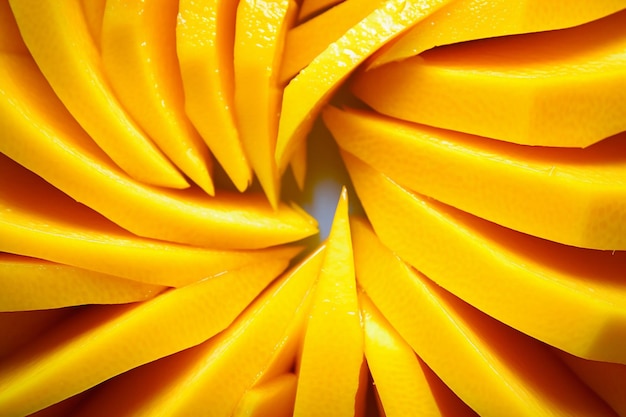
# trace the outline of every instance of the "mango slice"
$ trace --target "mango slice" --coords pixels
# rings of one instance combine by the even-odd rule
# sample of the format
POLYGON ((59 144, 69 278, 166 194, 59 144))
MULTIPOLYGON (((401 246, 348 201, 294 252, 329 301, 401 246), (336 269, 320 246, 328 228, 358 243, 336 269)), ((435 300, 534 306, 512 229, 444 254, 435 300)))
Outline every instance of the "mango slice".
POLYGON ((100 388, 88 408, 82 411, 83 415, 147 416, 154 415, 221 416, 228 417, 232 414, 242 396, 263 373, 274 352, 278 349, 299 309, 307 304, 303 302, 316 280, 324 255, 324 250, 318 250, 299 265, 273 284, 224 331, 214 338, 196 347, 140 368, 123 375, 100 388), (133 389, 140 384, 142 388, 139 393, 133 389), (211 397, 207 402, 207 392, 211 397), (114 403, 109 398, 117 398, 114 403), (167 378, 157 377, 166 374, 167 378))
POLYGON ((431 371, 397 332, 381 314, 365 293, 361 292, 359 297, 364 327, 365 354, 375 387, 386 417, 423 416, 476 416, 476 413, 465 404, 431 371))
POLYGON ((613 0, 598 2, 562 0, 555 0, 548 2, 541 0, 492 0, 487 2, 482 0, 456 0, 442 8, 410 29, 395 41, 385 46, 371 61, 367 67, 371 69, 390 62, 402 60, 419 54, 433 47, 479 39, 568 28, 595 20, 619 11, 625 7, 622 0, 613 0))
POLYGON ((8 416, 26 415, 81 392, 101 382, 130 369, 204 342, 230 325, 237 315, 287 266, 288 262, 280 260, 273 260, 244 269, 211 277, 192 285, 168 291, 151 300, 133 305, 94 307, 87 308, 55 328, 53 332, 38 338, 37 343, 33 344, 0 362, 0 403, 3 407, 3 413, 8 416))
POLYGON ((362 377, 363 355, 363 342, 353 265, 348 212, 347 190, 343 188, 327 242, 327 247, 314 296, 303 344, 298 374, 298 383, 295 406, 294 416, 324 415, 358 415, 363 406, 364 397, 358 394, 362 377))
POLYGON ((338 4, 343 2, 345 0, 302 0, 298 16, 298 20, 301 21, 305 20, 315 14, 330 8, 338 4))
POLYGON ((173 163, 194 182, 212 196, 215 192, 211 174, 212 161, 208 148, 185 113, 183 87, 176 52, 176 30, 178 7, 177 2, 167 1, 133 2, 122 0, 107 0, 101 36, 101 54, 104 71, 116 95, 126 110, 173 163))
POLYGON ((355 95, 377 111, 401 119, 526 145, 569 147, 586 147, 605 138, 626 130, 626 54, 626 10, 578 27, 554 31, 488 39, 447 46, 427 51, 416 57, 359 73, 351 87, 355 95))
POLYGON ((275 156, 280 174, 284 172, 298 144, 305 140, 320 110, 343 80, 347 78, 358 65, 383 45, 451 0, 386 0, 375 10, 355 25, 336 41, 331 44, 288 84, 284 90, 275 156))
POLYGON ((235 92, 235 112, 241 140, 252 167, 269 201, 275 208, 278 204, 280 191, 279 177, 274 158, 282 92, 278 79, 285 34, 295 18, 296 3, 291 0, 267 1, 241 0, 238 6, 235 33, 234 62, 235 92))
POLYGON ((436 201, 407 191, 382 174, 346 152, 344 159, 366 213, 382 242, 408 263, 450 292, 488 314, 522 332, 577 356, 604 361, 626 363, 626 312, 622 307, 626 301, 626 287, 622 275, 626 268, 626 251, 598 251, 565 246, 510 230, 436 201))
POLYGON ((19 256, 4 253, 0 253, 0 286, 3 290, 0 294, 0 311, 20 311, 56 308, 88 304, 118 304, 142 301, 151 298, 166 289, 166 287, 147 284, 109 275, 70 266, 19 256))
MULTIPOLYGON (((103 73, 100 56, 87 26, 81 5, 77 0, 57 4, 18 0, 9 2, 22 36, 37 64, 58 96, 73 116, 115 163, 131 176, 145 183, 176 188, 184 188, 189 185, 184 178, 129 116, 118 101, 103 73)), ((26 83, 19 83, 19 88, 27 94, 38 94, 37 90, 28 91, 31 87, 26 83)))
POLYGON ((291 417, 293 412, 297 383, 297 378, 295 374, 291 373, 287 373, 277 377, 272 380, 251 389, 245 393, 234 412, 232 417, 291 417))
POLYGON ((234 120, 234 98, 233 53, 237 2, 214 0, 181 0, 178 4, 178 19, 176 27, 176 47, 184 91, 185 111, 219 163, 239 191, 244 191, 252 181, 252 172, 244 152, 234 120))
POLYGON ((0 130, 13 139, 0 141, 0 151, 74 198, 137 235, 199 246, 252 249, 261 248, 298 240, 317 232, 315 221, 300 209, 283 203, 274 211, 260 193, 242 196, 225 190, 213 199, 196 187, 183 191, 152 187, 135 181, 119 170, 96 146, 59 103, 30 58, 26 56, 2 54, 0 58, 0 109, 4 117, 0 118, 0 130), (21 85, 28 85, 33 89, 23 89, 21 85))
POLYGON ((363 111, 349 110, 343 111, 330 107, 324 113, 324 120, 340 147, 382 172, 403 187, 512 229, 569 245, 597 249, 626 250, 626 134, 621 134, 585 149, 564 149, 524 146, 408 123, 363 111))
POLYGON ((356 219, 351 222, 354 238, 355 263, 358 282, 384 316, 422 359, 460 398, 480 415, 534 416, 539 415, 564 416, 579 415, 614 416, 613 411, 569 371, 546 346, 491 318, 438 286, 404 263, 378 240, 373 231, 363 220, 356 219))
POLYGON ((0 53, 9 53, 28 54, 28 50, 23 41, 8 1, 0 2, 0 53))
POLYGON ((98 50, 100 50, 101 42, 102 27, 106 5, 106 0, 80 0, 86 23, 95 45, 98 50))

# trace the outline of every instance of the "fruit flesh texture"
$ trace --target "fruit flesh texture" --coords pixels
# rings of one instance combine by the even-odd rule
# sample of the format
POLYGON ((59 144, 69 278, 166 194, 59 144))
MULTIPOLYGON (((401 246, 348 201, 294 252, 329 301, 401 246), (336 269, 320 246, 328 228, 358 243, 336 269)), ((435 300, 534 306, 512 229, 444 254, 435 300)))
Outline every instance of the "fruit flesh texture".
POLYGON ((349 110, 342 111, 331 107, 324 111, 323 117, 339 146, 388 176, 401 186, 512 229, 568 245, 604 250, 626 250, 626 134, 621 134, 585 149, 561 149, 523 146, 396 120, 369 112, 349 110))
POLYGON ((385 176, 349 154, 344 154, 344 159, 366 213, 382 242, 406 261, 435 282, 477 308, 505 323, 531 336, 578 356, 610 362, 626 363, 624 344, 626 328, 626 316, 623 307, 626 295, 623 273, 626 267, 626 252, 596 251, 561 245, 507 229, 433 200, 405 190, 385 176))
POLYGON ((98 307, 89 307, 58 326, 44 336, 38 338, 38 342, 4 359, 0 367, 0 403, 6 416, 18 416, 25 415, 46 407, 85 390, 120 373, 204 342, 230 325, 239 313, 287 266, 288 261, 274 260, 237 271, 212 277, 198 283, 166 292, 151 300, 133 305, 98 307))
POLYGON ((355 95, 377 111, 400 119, 526 145, 565 147, 586 147, 626 129, 626 34, 623 29, 626 24, 626 10, 574 28, 517 36, 487 39, 447 46, 427 51, 416 57, 360 73, 350 88, 355 95))
POLYGON ((184 178, 128 115, 109 87, 102 69, 101 60, 85 21, 81 6, 77 0, 58 3, 42 3, 38 1, 20 1, 9 2, 26 45, 52 87, 72 114, 89 134, 118 165, 133 177, 150 184, 184 189, 188 184, 184 178))
POLYGON ((480 415, 534 416, 539 415, 569 416, 578 414, 615 416, 614 412, 560 363, 546 346, 487 316, 430 281, 424 276, 405 264, 379 241, 364 220, 352 220, 355 246, 355 262, 359 284, 390 323, 424 361, 460 398, 480 415))

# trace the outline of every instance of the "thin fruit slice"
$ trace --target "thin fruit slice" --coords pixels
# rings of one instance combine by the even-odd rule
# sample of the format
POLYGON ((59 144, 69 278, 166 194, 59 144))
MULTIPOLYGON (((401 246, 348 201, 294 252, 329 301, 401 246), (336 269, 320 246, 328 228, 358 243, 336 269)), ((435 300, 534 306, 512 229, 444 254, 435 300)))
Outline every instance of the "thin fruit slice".
POLYGON ((83 412, 84 416, 142 416, 165 415, 196 416, 231 416, 241 397, 263 373, 265 368, 287 334, 294 316, 298 315, 299 309, 308 306, 303 302, 316 281, 325 252, 320 249, 272 285, 225 330, 219 335, 196 347, 132 371, 104 385, 83 412), (141 392, 136 392, 133 387, 142 386, 141 392), (210 392, 210 401, 208 404, 206 394, 210 392), (168 375, 164 379, 158 375, 168 375), (111 403, 110 398, 117 398, 111 403))
POLYGON ((598 251, 565 246, 510 230, 438 202, 403 189, 387 177, 349 154, 344 155, 351 177, 366 213, 382 242, 406 261, 438 284, 487 314, 531 336, 578 356, 605 361, 626 363, 626 311, 622 307, 626 302, 626 284, 622 276, 626 268, 626 251, 598 251))
POLYGON ((0 311, 18 311, 48 309, 87 304, 118 304, 142 301, 153 297, 163 291, 166 287, 142 283, 110 275, 27 257, 13 255, 5 253, 0 253, 0 286, 3 290, 0 294, 0 311))
POLYGON ((56 327, 55 331, 39 338, 36 343, 5 359, 0 365, 0 401, 5 416, 27 415, 76 394, 125 371, 202 343, 229 326, 238 314, 287 266, 288 262, 276 259, 242 270, 215 276, 183 288, 170 290, 147 302, 118 306, 92 306, 56 327))
POLYGON ((364 397, 359 389, 362 377, 363 357, 363 339, 356 288, 348 214, 347 192, 344 187, 341 194, 327 243, 326 251, 315 293, 303 342, 300 362, 294 416, 323 415, 360 415, 364 406, 364 397))
POLYGON ((203 0, 181 0, 178 4, 179 11, 176 29, 176 47, 183 84, 186 113, 216 158, 239 191, 244 191, 252 181, 252 173, 241 143, 234 119, 233 47, 237 1, 203 0))
POLYGON ((208 148, 185 113, 183 89, 176 51, 176 28, 178 4, 168 0, 141 2, 131 2, 124 0, 108 0, 102 25, 101 50, 104 71, 116 95, 126 110, 173 163, 194 182, 212 196, 215 191, 211 176, 212 161, 208 148))
POLYGON ((375 388, 386 417, 425 416, 457 417, 477 415, 455 395, 427 366, 382 315, 367 296, 362 291, 359 298, 364 325, 365 343, 365 354, 368 366, 372 375, 375 388))
POLYGON ((241 140, 252 167, 268 199, 273 206, 277 206, 279 198, 279 178, 274 157, 282 96, 282 89, 278 80, 285 34, 293 22, 297 5, 291 0, 270 1, 242 0, 238 4, 236 21, 234 55, 235 95, 235 111, 241 140))
POLYGON ((383 0, 345 0, 339 4, 307 21, 289 30, 286 36, 280 75, 281 83, 286 83, 302 69, 306 67, 313 59, 360 21, 382 4, 383 0))
POLYGON ((354 94, 377 111, 401 119, 526 145, 569 147, 586 147, 605 138, 626 130, 626 54, 626 10, 578 27, 561 30, 481 40, 437 48, 401 62, 391 63, 373 70, 360 72, 351 87, 354 94))
POLYGON ((330 96, 358 65, 383 45, 451 0, 386 0, 375 10, 355 25, 336 41, 331 44, 288 84, 284 91, 275 155, 279 173, 283 173, 299 144, 304 141, 306 136, 312 127, 317 115, 330 96))
POLYGON ((251 389, 245 393, 234 412, 232 417, 291 417, 293 414, 297 383, 297 376, 292 373, 285 373, 251 389))
MULTIPOLYGON (((155 145, 140 129, 124 110, 111 90, 102 69, 99 53, 87 26, 81 5, 78 0, 70 0, 57 3, 21 0, 9 2, 24 40, 37 64, 60 99, 80 124, 107 154, 125 171, 134 178, 146 183, 183 189, 189 185, 186 181, 155 145)), ((33 87, 28 84, 20 84, 19 88, 30 91, 33 87)), ((36 89, 29 94, 39 94, 36 89)))
POLYGON ((370 227, 362 219, 354 219, 351 224, 354 235, 355 264, 358 282, 384 316, 420 357, 460 398, 480 415, 507 416, 569 416, 576 415, 615 416, 611 409, 572 374, 545 345, 491 318, 435 284, 403 262, 380 242, 370 227))
POLYGON ((483 0, 457 0, 444 7, 409 30, 395 42, 391 43, 377 54, 368 67, 373 68, 393 61, 397 61, 414 56, 434 47, 473 40, 510 35, 553 30, 571 27, 589 22, 619 11, 624 8, 624 2, 620 0, 611 0, 598 2, 562 0, 545 1, 541 0, 493 0, 487 2, 483 0))
POLYGON ((152 284, 178 287, 200 280, 208 276, 258 263, 268 259, 291 259, 300 249, 286 246, 259 250, 222 250, 184 245, 139 237, 130 233, 54 188, 32 173, 0 154, 0 251, 39 258, 152 284))
POLYGON ((294 154, 290 162, 290 166, 295 180, 298 187, 301 191, 304 190, 306 184, 307 162, 307 144, 308 143, 304 142, 299 145, 294 154))
POLYGON ((0 4, 0 53, 10 53, 27 54, 29 53, 27 48, 23 41, 8 1, 2 1, 0 4))
POLYGON ((626 250, 626 132, 585 149, 570 149, 523 146, 415 124, 411 124, 365 111, 351 110, 342 111, 331 107, 324 112, 324 120, 340 147, 382 172, 403 187, 504 226, 529 234, 565 244, 595 249, 626 250))
POLYGON ((3 116, 0 120, 0 131, 13 140, 0 140, 0 151, 74 198, 137 235, 193 245, 226 248, 261 248, 298 240, 317 232, 315 221, 299 208, 281 203, 276 211, 272 209, 261 193, 242 195, 238 193, 221 192, 213 199, 196 187, 183 191, 151 187, 133 180, 114 166, 71 117, 60 103, 28 56, 0 54, 0 108, 3 116), (31 89, 23 89, 22 85, 29 85, 31 89))

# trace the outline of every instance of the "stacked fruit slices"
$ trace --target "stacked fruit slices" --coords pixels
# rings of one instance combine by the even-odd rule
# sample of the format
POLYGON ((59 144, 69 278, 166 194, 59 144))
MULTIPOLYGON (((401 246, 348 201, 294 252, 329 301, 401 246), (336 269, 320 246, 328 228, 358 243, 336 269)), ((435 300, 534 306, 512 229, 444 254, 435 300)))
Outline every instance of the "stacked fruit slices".
POLYGON ((0 288, 0 416, 8 415, 359 415, 375 412, 367 398, 373 394, 383 415, 626 415, 626 282, 626 54, 626 12, 621 1, 589 2, 438 0, 228 2, 224 1, 136 2, 114 0, 50 3, 18 0, 0 3, 0 131, 0 288), (306 140, 319 114, 337 143, 365 216, 349 214, 347 189, 341 193, 328 240, 304 254, 295 242, 317 233, 315 221, 280 192, 288 166, 301 189, 306 187, 307 164, 327 158, 331 148, 308 156, 306 140), (263 192, 249 188, 255 176, 263 192))

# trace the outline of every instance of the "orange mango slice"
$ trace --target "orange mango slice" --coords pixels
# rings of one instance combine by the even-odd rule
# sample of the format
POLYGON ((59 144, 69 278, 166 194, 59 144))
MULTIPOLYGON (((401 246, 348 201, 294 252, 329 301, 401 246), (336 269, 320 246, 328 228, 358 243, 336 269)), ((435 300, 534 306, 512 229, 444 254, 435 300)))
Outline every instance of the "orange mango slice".
POLYGON ((183 87, 176 52, 176 29, 178 6, 176 2, 168 1, 130 2, 123 0, 108 0, 106 6, 102 27, 101 44, 102 62, 105 73, 116 95, 126 110, 167 156, 192 180, 210 195, 214 194, 214 187, 210 172, 212 163, 208 148, 185 113, 183 87))
POLYGON ((103 386, 95 396, 88 410, 83 410, 84 415, 149 416, 157 414, 199 416, 231 416, 243 395, 263 373, 272 356, 280 346, 300 308, 307 305, 303 302, 316 280, 324 255, 324 250, 318 250, 271 286, 224 331, 214 338, 196 347, 130 372, 103 386), (132 387, 142 386, 141 392, 136 392, 132 387), (168 378, 159 378, 158 375, 168 375, 168 378), (117 398, 114 403, 109 398, 117 398))
POLYGON ((87 26, 95 44, 96 48, 100 49, 101 43, 102 26, 103 22, 106 5, 106 0, 81 0, 81 3, 87 26))
POLYGON ((308 19, 311 16, 315 14, 330 8, 344 1, 345 0, 302 0, 298 16, 298 20, 300 21, 308 19))
POLYGON ((255 387, 245 393, 234 412, 232 417, 291 417, 293 414, 297 383, 297 378, 295 374, 291 373, 285 373, 269 381, 255 387))
POLYGON ((405 264, 379 241, 372 230, 363 220, 356 219, 351 223, 354 237, 355 264, 358 282, 384 316, 420 357, 460 398, 480 415, 532 416, 537 415, 566 416, 577 415, 614 416, 612 410, 570 372, 546 346, 491 318, 435 284, 418 272, 405 264))
POLYGON ((294 19, 296 4, 292 0, 268 1, 241 0, 237 9, 234 56, 235 98, 235 110, 241 141, 255 173, 272 206, 276 207, 279 199, 279 177, 274 158, 282 92, 278 79, 285 34, 294 19))
POLYGON ((176 27, 176 47, 184 91, 185 111, 219 163, 239 191, 244 191, 252 181, 252 172, 240 141, 234 118, 234 99, 233 50, 237 2, 214 0, 181 0, 178 4, 178 19, 176 27))
POLYGON ((360 293, 359 297, 364 327, 364 346, 368 367, 372 375, 375 388, 386 417, 421 416, 475 416, 476 414, 453 393, 423 362, 406 342, 380 313, 376 307, 364 293, 360 293))
POLYGON ((41 260, 8 254, 0 252, 0 286, 3 290, 0 294, 0 311, 20 311, 57 308, 87 304, 120 304, 146 300, 153 297, 163 291, 166 287, 147 284, 66 265, 53 263, 41 260))
POLYGON ((581 26, 561 30, 481 40, 432 49, 418 56, 359 73, 351 87, 355 95, 377 111, 401 119, 521 144, 564 147, 586 147, 605 138, 626 130, 626 49, 626 10, 581 26))
POLYGON ((133 368, 202 343, 229 326, 235 318, 287 265, 286 261, 276 260, 262 263, 246 269, 210 277, 193 285, 168 291, 151 300, 133 305, 98 307, 91 307, 57 326, 54 331, 38 338, 37 342, 0 362, 0 402, 3 406, 3 412, 8 415, 26 415, 81 392, 107 379, 133 368))
POLYGON ((363 362, 363 335, 360 321, 352 255, 348 208, 347 192, 344 187, 337 206, 317 284, 303 342, 298 374, 298 383, 294 413, 294 416, 327 415, 358 415, 363 406, 359 389, 363 362))
POLYGON ((23 41, 8 1, 0 2, 0 53, 11 53, 28 54, 28 50, 23 41))
POLYGON ((139 183, 120 171, 92 141, 63 108, 29 57, 3 54, 0 58, 0 109, 5 116, 0 119, 0 130, 15 140, 0 141, 0 151, 45 179, 59 189, 137 235, 194 245, 227 248, 261 248, 298 240, 316 233, 317 228, 314 220, 299 208, 282 203, 274 211, 260 193, 244 195, 225 191, 212 198, 196 187, 183 191, 158 188, 139 183), (29 85, 32 89, 22 89, 21 85, 29 85))
POLYGON ((358 65, 383 45, 451 0, 386 0, 376 9, 347 31, 321 53, 285 87, 280 115, 275 156, 279 172, 284 172, 298 144, 304 141, 322 107, 337 89, 342 81, 346 79, 358 65))
MULTIPOLYGON (((62 2, 58 4, 19 0, 9 2, 23 38, 32 56, 59 98, 80 124, 116 164, 133 177, 145 183, 184 189, 188 184, 184 178, 124 110, 109 86, 103 71, 99 52, 89 31, 79 0, 62 2)), ((29 94, 36 95, 38 91, 26 83, 19 83, 19 88, 29 94)))
POLYGON ((553 30, 571 27, 598 19, 623 9, 625 4, 620 0, 614 0, 598 2, 559 0, 547 2, 540 0, 523 0, 519 1, 501 0, 490 1, 476 0, 457 0, 445 6, 413 27, 395 41, 387 45, 370 62, 369 69, 394 61, 402 60, 419 54, 434 47, 473 40, 510 35, 553 30))
POLYGON ((626 134, 621 134, 585 149, 569 149, 523 146, 415 124, 411 124, 377 115, 371 112, 350 110, 343 111, 330 107, 324 113, 324 120, 340 147, 382 172, 403 187, 512 229, 569 245, 597 249, 626 250, 626 134))
POLYGON ((382 242, 407 262, 441 286, 487 314, 531 336, 575 355, 597 360, 626 363, 626 313, 622 307, 626 301, 626 286, 623 279, 623 272, 626 268, 626 251, 597 251, 566 246, 513 231, 404 189, 387 177, 351 155, 343 154, 351 176, 366 213, 382 242))

